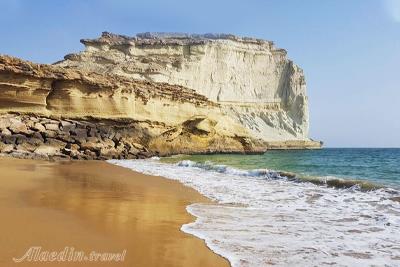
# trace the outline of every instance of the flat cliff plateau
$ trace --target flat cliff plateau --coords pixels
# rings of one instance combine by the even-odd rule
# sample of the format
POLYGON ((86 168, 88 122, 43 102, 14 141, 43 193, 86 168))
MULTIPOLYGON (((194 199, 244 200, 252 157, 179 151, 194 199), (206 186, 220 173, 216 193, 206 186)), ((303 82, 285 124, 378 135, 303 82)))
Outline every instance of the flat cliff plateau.
POLYGON ((38 64, 7 56, 0 56, 0 153, 18 157, 32 157, 86 159, 135 158, 184 153, 261 153, 268 149, 284 149, 319 148, 321 143, 308 139, 308 109, 303 72, 286 58, 286 52, 274 48, 271 42, 228 35, 140 34, 136 37, 128 37, 104 33, 98 40, 82 40, 87 49, 80 53, 66 56, 65 60, 52 65, 38 64))

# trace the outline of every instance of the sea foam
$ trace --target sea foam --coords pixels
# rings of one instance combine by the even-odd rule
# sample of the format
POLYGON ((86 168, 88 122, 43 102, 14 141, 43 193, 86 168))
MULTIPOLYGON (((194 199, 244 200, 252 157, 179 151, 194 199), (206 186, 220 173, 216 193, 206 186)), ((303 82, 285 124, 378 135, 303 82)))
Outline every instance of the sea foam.
POLYGON ((196 221, 182 226, 182 230, 204 239, 207 245, 217 253, 227 258, 233 266, 400 266, 400 203, 392 200, 399 192, 383 188, 368 192, 363 192, 354 187, 338 189, 306 182, 299 182, 278 172, 266 169, 250 170, 241 170, 223 165, 215 165, 210 162, 200 163, 186 160, 173 164, 162 163, 157 158, 148 160, 110 160, 111 163, 147 174, 156 175, 176 180, 195 189, 204 195, 214 200, 215 204, 193 204, 187 207, 188 212, 197 217, 196 221))

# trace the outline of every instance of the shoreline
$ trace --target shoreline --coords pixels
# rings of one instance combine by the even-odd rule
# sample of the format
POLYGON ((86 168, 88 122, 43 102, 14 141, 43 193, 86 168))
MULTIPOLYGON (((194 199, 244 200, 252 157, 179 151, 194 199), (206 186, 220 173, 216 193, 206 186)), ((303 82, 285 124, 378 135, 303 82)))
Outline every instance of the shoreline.
MULTIPOLYGON (((160 177, 146 175, 102 161, 62 161, 30 160, 1 157, 0 169, 3 174, 1 179, 0 196, 2 200, 0 204, 2 237, 0 244, 3 249, 0 255, 0 264, 13 265, 12 257, 20 257, 32 246, 42 246, 43 250, 60 251, 65 247, 73 247, 77 250, 104 252, 117 252, 127 250, 124 262, 85 262, 84 266, 97 266, 103 264, 110 266, 179 266, 230 266, 226 259, 216 254, 206 246, 205 241, 181 231, 182 225, 194 221, 195 217, 187 212, 186 207, 194 203, 210 203, 211 201, 193 189, 175 181, 160 177)), ((57 262, 57 266, 70 266, 83 265, 79 262, 57 262)), ((24 262, 23 265, 37 265, 37 262, 24 262)))
POLYGON ((232 265, 266 266, 271 265, 293 266, 300 262, 304 265, 313 265, 316 261, 320 266, 328 262, 334 265, 359 265, 378 264, 382 262, 394 263, 398 260, 389 245, 396 241, 396 213, 398 206, 398 200, 391 190, 377 190, 370 194, 358 189, 339 190, 332 186, 319 186, 309 183, 298 183, 291 179, 278 180, 277 173, 261 169, 259 173, 271 179, 256 178, 255 170, 247 172, 243 170, 225 168, 225 165, 207 166, 196 165, 193 161, 184 160, 177 164, 165 163, 155 160, 112 161, 114 164, 142 173, 163 176, 189 186, 211 199, 217 200, 215 205, 194 204, 188 207, 188 212, 197 217, 195 222, 183 226, 182 230, 205 240, 209 248, 229 259, 232 265), (377 252, 375 245, 377 240, 383 240, 388 249, 377 252), (305 249, 314 246, 316 249, 308 253, 305 249), (332 240, 339 240, 339 243, 332 243, 332 240), (353 237, 360 241, 354 243, 353 237), (379 205, 383 209, 375 209, 379 205), (334 260, 331 255, 337 255, 334 260), (329 208, 335 206, 334 210, 329 208))

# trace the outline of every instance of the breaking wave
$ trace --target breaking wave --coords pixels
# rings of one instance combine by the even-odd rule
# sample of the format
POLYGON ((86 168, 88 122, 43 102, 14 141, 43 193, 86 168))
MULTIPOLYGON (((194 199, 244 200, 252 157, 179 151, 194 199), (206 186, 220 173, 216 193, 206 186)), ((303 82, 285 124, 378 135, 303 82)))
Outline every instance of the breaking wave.
POLYGON ((205 170, 214 171, 221 173, 234 175, 256 177, 262 177, 266 179, 281 179, 289 181, 298 182, 307 182, 312 183, 318 185, 323 185, 338 188, 348 188, 365 191, 374 190, 384 188, 384 186, 374 183, 362 180, 350 179, 345 179, 337 177, 331 176, 314 177, 310 176, 300 176, 295 173, 289 172, 269 170, 270 169, 262 169, 244 170, 224 165, 220 165, 214 164, 209 161, 203 162, 197 162, 189 160, 182 160, 177 163, 178 166, 185 167, 191 167, 200 168, 205 170))

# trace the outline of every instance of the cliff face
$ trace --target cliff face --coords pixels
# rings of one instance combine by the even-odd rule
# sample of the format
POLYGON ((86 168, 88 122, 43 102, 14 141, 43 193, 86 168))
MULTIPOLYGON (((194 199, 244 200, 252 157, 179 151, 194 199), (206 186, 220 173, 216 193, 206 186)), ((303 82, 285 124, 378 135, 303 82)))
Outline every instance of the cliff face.
POLYGON ((36 64, 5 56, 0 56, 0 153, 10 153, 17 156, 35 154, 43 156, 71 157, 76 159, 107 158, 132 158, 143 156, 183 153, 236 152, 259 152, 265 150, 265 144, 251 136, 247 130, 224 113, 219 105, 190 89, 181 86, 130 79, 114 75, 100 74, 48 65, 36 64))
POLYGON ((99 73, 111 73, 123 77, 185 86, 194 90, 198 93, 219 104, 223 113, 245 127, 255 137, 268 141, 308 141, 308 107, 305 80, 302 70, 291 61, 287 59, 285 50, 275 48, 272 42, 250 38, 242 38, 231 35, 218 35, 158 34, 146 33, 131 37, 105 33, 98 39, 91 40, 85 39, 80 41, 86 46, 85 51, 75 54, 66 55, 65 60, 55 65, 99 73))
POLYGON ((104 33, 101 38, 94 40, 82 40, 87 50, 77 54, 67 55, 64 60, 53 65, 37 64, 6 56, 0 56, 0 152, 20 156, 39 155, 45 157, 54 157, 82 159, 132 158, 181 153, 202 153, 225 152, 257 153, 270 149, 319 148, 321 143, 308 139, 308 109, 304 78, 302 70, 288 60, 284 50, 274 48, 272 42, 229 35, 167 35, 140 34, 134 38, 104 33))

